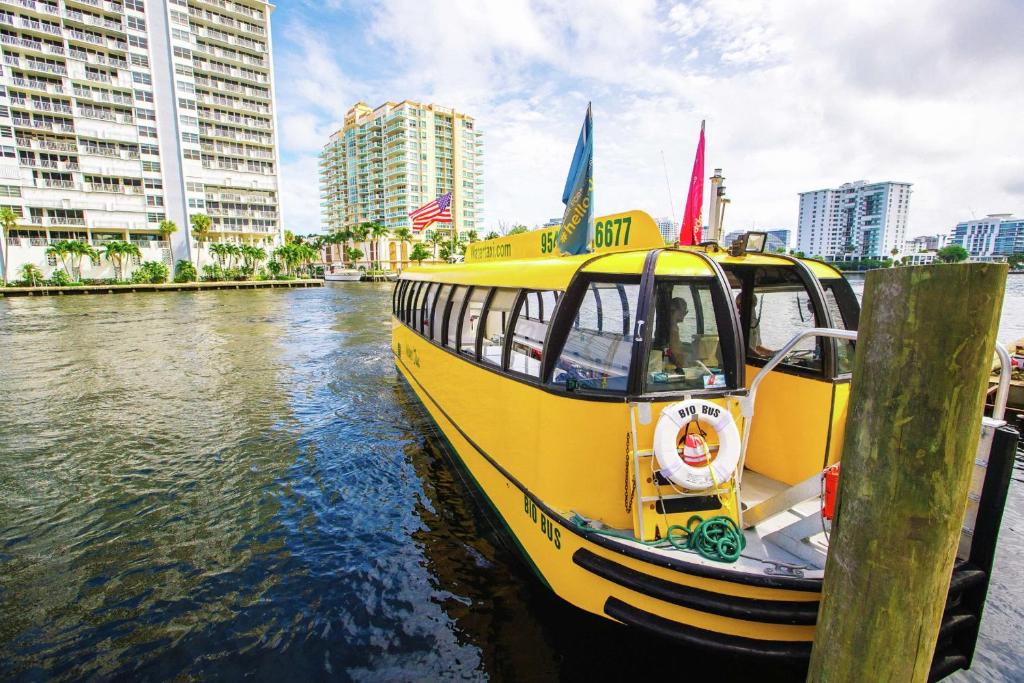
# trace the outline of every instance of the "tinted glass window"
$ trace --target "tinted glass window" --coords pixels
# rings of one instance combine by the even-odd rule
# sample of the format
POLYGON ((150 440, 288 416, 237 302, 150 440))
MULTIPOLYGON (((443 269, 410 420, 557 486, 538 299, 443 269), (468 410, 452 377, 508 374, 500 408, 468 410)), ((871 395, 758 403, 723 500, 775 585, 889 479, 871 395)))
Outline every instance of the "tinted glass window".
MULTIPOLYGON (((813 328, 817 325, 811 299, 803 284, 793 284, 755 287, 748 339, 747 353, 748 357, 766 360, 770 358, 801 330, 813 328)), ((820 339, 810 337, 803 340, 782 360, 784 364, 819 370, 822 368, 820 339)))
POLYGON ((417 330, 425 333, 429 331, 430 327, 431 314, 433 309, 433 304, 439 287, 439 283, 430 283, 421 297, 420 311, 419 316, 421 324, 417 326, 417 330))
POLYGON ((675 282, 658 280, 655 285, 651 331, 651 344, 648 352, 645 391, 651 392, 714 389, 727 387, 726 372, 723 366, 723 356, 709 282, 675 282))
POLYGON ((626 321, 634 318, 639 294, 639 284, 607 283, 595 283, 586 290, 560 356, 555 365, 551 381, 572 390, 578 387, 623 392, 627 387, 633 335, 624 332, 626 321))
POLYGON ((446 307, 447 333, 446 340, 446 344, 449 348, 458 349, 458 340, 457 333, 460 316, 464 300, 468 291, 468 287, 462 286, 457 286, 453 291, 451 298, 446 307))
POLYGON ((441 335, 446 303, 453 286, 445 284, 440 286, 439 293, 436 298, 430 322, 430 336, 435 342, 442 343, 441 335))
POLYGON ((518 290, 501 288, 496 290, 487 309, 485 316, 481 346, 481 360, 490 364, 501 366, 505 335, 514 305, 518 294, 518 290))
POLYGON ((412 298, 410 298, 410 327, 418 331, 422 320, 422 301, 430 283, 417 283, 415 292, 412 298))
POLYGON ((524 296, 516 319, 515 328, 512 337, 509 366, 510 370, 534 377, 540 377, 542 353, 547 332, 559 293, 551 290, 527 292, 524 296))
POLYGON ((484 304, 491 290, 487 288, 476 287, 472 289, 463 311, 460 332, 461 336, 459 346, 460 352, 470 355, 475 356, 476 352, 476 340, 484 304))

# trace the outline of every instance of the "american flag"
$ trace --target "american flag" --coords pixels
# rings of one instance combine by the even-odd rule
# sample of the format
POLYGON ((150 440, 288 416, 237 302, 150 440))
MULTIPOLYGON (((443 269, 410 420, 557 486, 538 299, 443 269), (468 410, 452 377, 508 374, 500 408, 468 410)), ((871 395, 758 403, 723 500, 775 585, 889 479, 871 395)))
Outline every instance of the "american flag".
POLYGON ((412 230, 417 231, 422 230, 434 222, 452 222, 451 205, 452 194, 449 192, 434 200, 424 205, 409 214, 412 221, 412 230))

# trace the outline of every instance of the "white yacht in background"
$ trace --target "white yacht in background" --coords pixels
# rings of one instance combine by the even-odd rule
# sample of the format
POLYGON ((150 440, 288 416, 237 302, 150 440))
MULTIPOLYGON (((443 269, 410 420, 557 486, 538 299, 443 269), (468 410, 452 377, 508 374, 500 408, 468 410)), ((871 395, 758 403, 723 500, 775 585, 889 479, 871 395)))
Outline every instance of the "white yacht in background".
POLYGON ((359 281, 363 273, 357 269, 332 267, 325 270, 324 277, 325 281, 329 282, 352 281, 359 281))

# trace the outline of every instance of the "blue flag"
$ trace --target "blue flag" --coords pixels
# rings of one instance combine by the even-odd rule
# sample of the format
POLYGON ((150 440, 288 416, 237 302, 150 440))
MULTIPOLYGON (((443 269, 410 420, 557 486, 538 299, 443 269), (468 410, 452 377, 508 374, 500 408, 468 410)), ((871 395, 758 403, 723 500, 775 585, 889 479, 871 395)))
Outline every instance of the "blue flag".
POLYGON ((585 119, 575 150, 563 193, 562 200, 566 207, 557 237, 557 241, 560 252, 564 254, 580 254, 589 252, 594 225, 592 175, 592 115, 589 103, 585 119))

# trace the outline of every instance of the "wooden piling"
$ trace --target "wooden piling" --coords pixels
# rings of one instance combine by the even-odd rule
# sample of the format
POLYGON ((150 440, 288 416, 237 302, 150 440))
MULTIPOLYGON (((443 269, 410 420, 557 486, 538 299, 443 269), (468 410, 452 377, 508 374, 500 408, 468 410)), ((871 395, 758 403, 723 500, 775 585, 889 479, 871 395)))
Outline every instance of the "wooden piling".
POLYGON ((843 452, 838 502, 807 681, 926 681, 933 657, 963 519, 1007 273, 1006 264, 955 264, 873 270, 866 277, 843 452))

